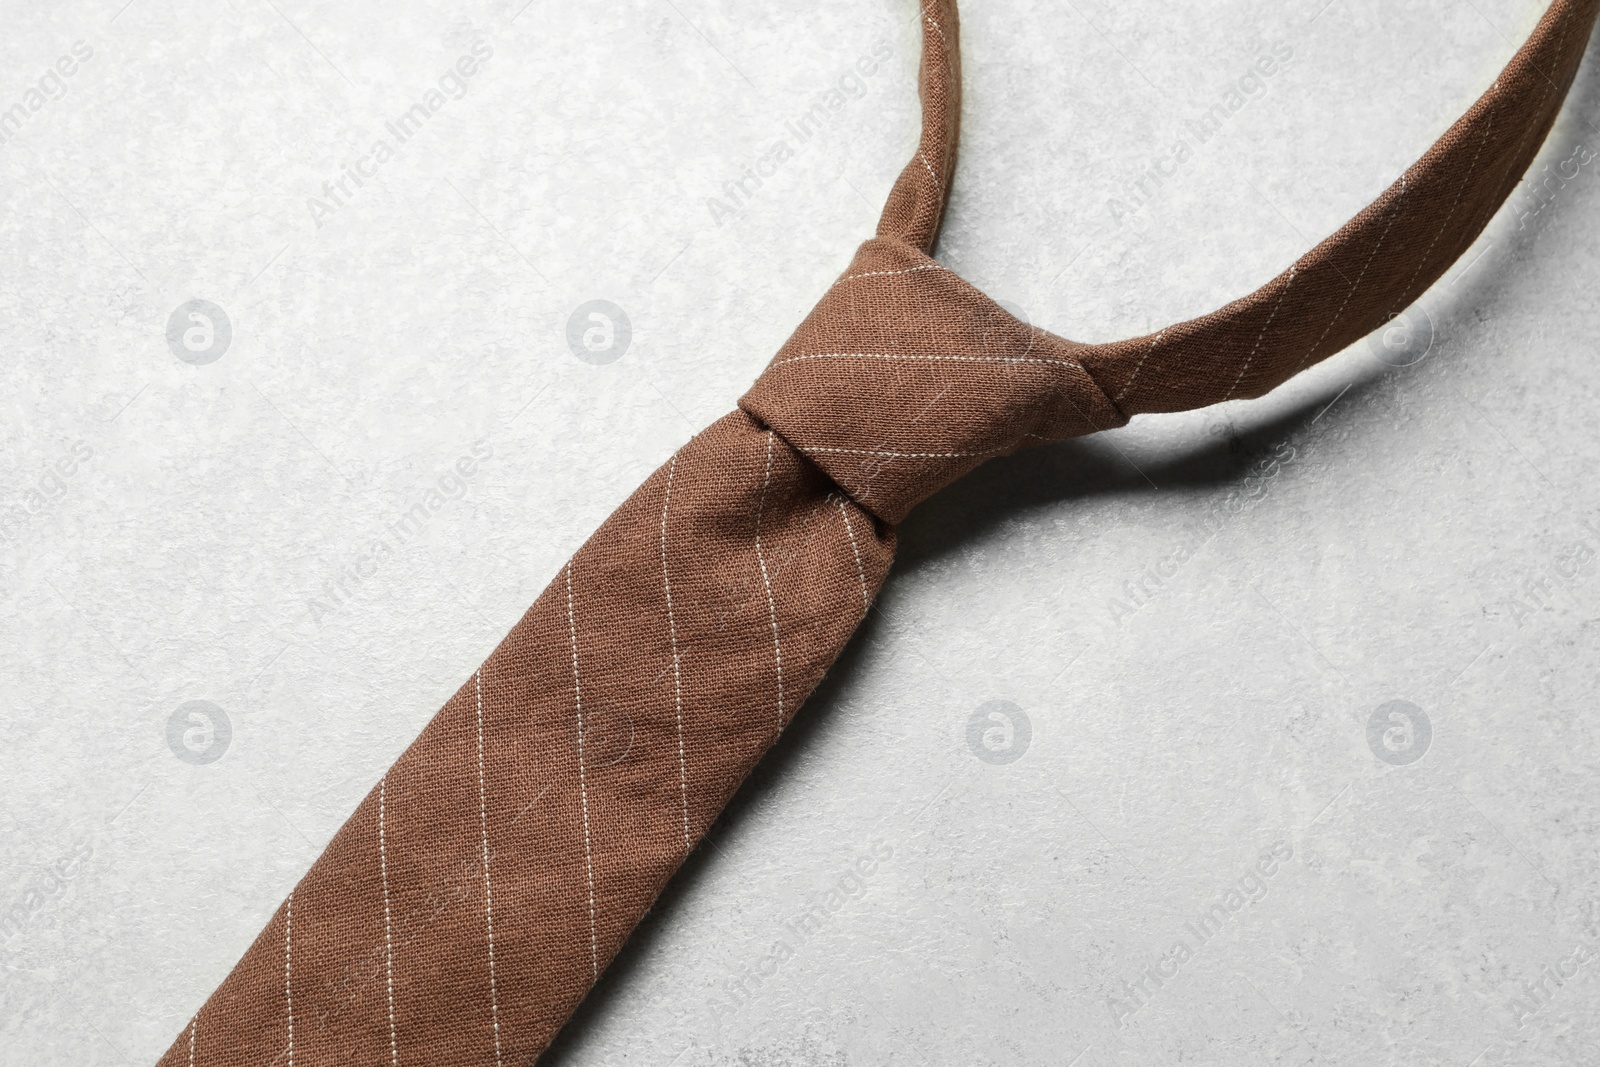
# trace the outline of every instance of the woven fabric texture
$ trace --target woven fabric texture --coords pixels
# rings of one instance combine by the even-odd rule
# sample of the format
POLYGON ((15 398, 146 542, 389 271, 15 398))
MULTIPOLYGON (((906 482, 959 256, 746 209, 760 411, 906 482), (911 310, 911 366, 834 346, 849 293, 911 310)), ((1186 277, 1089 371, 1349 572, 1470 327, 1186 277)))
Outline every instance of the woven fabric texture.
POLYGON ((791 720, 865 615, 891 567, 895 525, 917 502, 996 455, 1125 423, 1133 414, 1181 410, 1260 394, 1382 324, 1434 282, 1486 226, 1544 140, 1584 52, 1600 0, 1557 0, 1493 86, 1398 183, 1262 289, 1207 316, 1124 342, 1083 346, 1022 323, 930 257, 955 165, 960 107, 958 24, 953 0, 924 0, 921 77, 924 135, 889 197, 878 231, 731 413, 691 439, 605 522, 379 782, 160 1061, 162 1067, 309 1067, 327 1064, 448 1066, 528 1064, 543 1051, 753 766, 791 720))

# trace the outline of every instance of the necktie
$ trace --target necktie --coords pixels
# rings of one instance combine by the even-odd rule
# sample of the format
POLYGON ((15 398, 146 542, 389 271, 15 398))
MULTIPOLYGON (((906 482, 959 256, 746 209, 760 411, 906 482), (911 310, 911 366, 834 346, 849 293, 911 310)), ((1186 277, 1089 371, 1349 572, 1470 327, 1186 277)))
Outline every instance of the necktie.
POLYGON ((1549 130, 1585 49, 1600 0, 1556 0, 1497 80, 1417 163, 1356 217, 1259 290, 1213 313, 1140 338, 1083 346, 1021 322, 930 257, 954 166, 959 120, 958 24, 954 0, 922 0, 921 145, 894 185, 877 231, 732 411, 689 441, 605 522, 377 784, 161 1060, 162 1067, 369 1064, 457 1067, 529 1063, 545 1048, 758 759, 780 734, 864 617, 891 566, 897 524, 918 502, 994 456, 1119 425, 1138 413, 1170 412, 1259 395, 1380 326, 1434 283, 1480 233, 1523 174, 1549 130), (616 723, 632 730, 628 745, 614 745, 616 723))

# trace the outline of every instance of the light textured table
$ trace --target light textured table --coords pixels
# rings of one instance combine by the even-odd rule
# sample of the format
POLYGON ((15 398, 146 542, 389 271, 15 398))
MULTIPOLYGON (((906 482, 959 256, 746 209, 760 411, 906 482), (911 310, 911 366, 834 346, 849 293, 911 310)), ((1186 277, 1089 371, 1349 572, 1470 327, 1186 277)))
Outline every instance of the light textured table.
MULTIPOLYGON (((6 0, 0 22, 0 476, 0 1064, 145 1067, 165 1049, 367 789, 612 508, 692 433, 728 409, 864 238, 915 140, 917 28, 912 0, 312 3, 308 0, 6 0), (578 322, 613 361, 566 340, 573 311, 599 298, 628 317, 578 322)), ((548 1064, 1556 1065, 1600 1060, 1600 721, 1593 698, 1600 616, 1599 364, 1600 72, 1588 65, 1537 167, 1483 240, 1381 344, 1356 346, 1264 399, 1179 415, 992 463, 915 512, 878 611, 547 1057, 548 1064)), ((1535 0, 968 0, 964 145, 940 258, 1041 325, 1082 341, 1124 337, 1208 310, 1266 281, 1379 192, 1489 84, 1543 7, 1535 0), (1239 93, 1203 141, 1196 126, 1239 93)))

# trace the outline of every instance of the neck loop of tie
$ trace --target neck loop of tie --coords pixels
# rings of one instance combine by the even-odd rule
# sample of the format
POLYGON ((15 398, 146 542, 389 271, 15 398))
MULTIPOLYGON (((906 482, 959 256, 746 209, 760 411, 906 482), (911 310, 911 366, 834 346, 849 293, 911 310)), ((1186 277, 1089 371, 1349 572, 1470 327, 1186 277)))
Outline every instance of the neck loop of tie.
POLYGON ((914 505, 986 460, 1030 446, 1122 425, 1134 414, 1185 410, 1259 395, 1383 325, 1430 287, 1479 236, 1541 147, 1577 70, 1600 0, 1556 0, 1489 90, 1427 152, 1368 207, 1265 286, 1216 311, 1142 337, 1101 344, 1078 344, 1020 322, 929 255, 948 194, 959 124, 959 43, 955 5, 947 0, 925 0, 921 76, 924 123, 920 146, 892 189, 876 236, 862 245, 851 264, 739 402, 743 409, 774 430, 881 521, 897 524, 914 505))

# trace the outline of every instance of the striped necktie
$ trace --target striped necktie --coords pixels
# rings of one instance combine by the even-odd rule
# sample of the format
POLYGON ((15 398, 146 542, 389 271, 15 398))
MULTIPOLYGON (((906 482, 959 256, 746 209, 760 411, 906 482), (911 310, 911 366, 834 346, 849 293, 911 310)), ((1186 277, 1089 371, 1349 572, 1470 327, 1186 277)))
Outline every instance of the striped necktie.
POLYGON ((160 1061, 163 1067, 288 1067, 337 1064, 443 1067, 526 1065, 543 1051, 762 754, 782 732, 865 616, 891 565, 897 524, 918 502, 994 456, 1123 424, 1136 414, 1185 410, 1262 394, 1385 323, 1435 282, 1478 236, 1521 177, 1548 133, 1585 49, 1600 0, 1556 0, 1495 82, 1413 167, 1353 219, 1259 290, 1212 313, 1129 341, 1081 345, 1021 322, 929 256, 945 207, 958 138, 960 82, 955 0, 923 0, 920 147, 894 184, 878 229, 733 410, 692 439, 655 472, 587 541, 509 633, 378 782, 160 1061), (632 741, 622 754, 600 740, 612 722, 631 723, 632 741))

